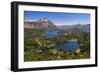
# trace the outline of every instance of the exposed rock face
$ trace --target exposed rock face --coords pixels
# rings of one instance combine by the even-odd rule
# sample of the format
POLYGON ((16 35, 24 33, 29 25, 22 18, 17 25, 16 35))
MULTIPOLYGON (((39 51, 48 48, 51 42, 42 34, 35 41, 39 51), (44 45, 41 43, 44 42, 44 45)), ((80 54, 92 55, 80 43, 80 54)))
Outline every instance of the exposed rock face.
POLYGON ((56 26, 53 22, 45 18, 41 19, 40 19, 36 21, 24 21, 24 28, 32 28, 41 29, 45 31, 45 30, 49 31, 60 30, 64 31, 63 30, 65 31, 76 30, 76 29, 83 32, 90 32, 90 24, 82 24, 68 25, 56 26))
POLYGON ((33 28, 33 22, 25 21, 24 24, 24 28, 33 28))
POLYGON ((35 21, 24 21, 24 28, 33 28, 46 30, 53 30, 57 28, 53 22, 45 18, 43 19, 42 19, 35 21))

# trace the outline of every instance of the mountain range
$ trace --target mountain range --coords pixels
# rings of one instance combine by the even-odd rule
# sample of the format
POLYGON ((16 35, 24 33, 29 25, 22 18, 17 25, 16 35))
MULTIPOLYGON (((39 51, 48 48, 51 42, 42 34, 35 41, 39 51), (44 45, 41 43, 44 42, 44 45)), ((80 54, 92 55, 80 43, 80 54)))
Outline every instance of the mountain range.
POLYGON ((66 31, 74 29, 77 29, 84 32, 90 32, 90 24, 78 24, 70 25, 66 25, 58 26, 56 25, 51 21, 45 18, 41 19, 40 19, 36 21, 24 21, 24 28, 32 28, 41 29, 47 31, 45 30, 50 31, 59 30, 66 31))
POLYGON ((24 21, 24 28, 33 28, 45 30, 55 30, 57 27, 53 22, 45 18, 41 19, 40 19, 36 21, 24 21))
POLYGON ((63 30, 67 30, 76 29, 80 30, 84 32, 90 32, 90 24, 82 24, 84 25, 80 24, 77 24, 73 25, 68 25, 58 26, 58 29, 63 30))

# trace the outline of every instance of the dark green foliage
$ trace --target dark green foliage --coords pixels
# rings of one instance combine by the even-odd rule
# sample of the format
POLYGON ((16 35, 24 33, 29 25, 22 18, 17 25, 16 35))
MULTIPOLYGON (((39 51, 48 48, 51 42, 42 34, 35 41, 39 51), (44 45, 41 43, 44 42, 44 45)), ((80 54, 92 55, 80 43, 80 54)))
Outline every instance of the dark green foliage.
POLYGON ((41 61, 56 60, 62 60, 69 59, 67 60, 72 59, 85 59, 90 58, 90 34, 86 32, 80 33, 75 34, 75 33, 70 34, 66 35, 62 34, 59 36, 55 38, 49 39, 44 39, 42 35, 43 35, 44 32, 42 30, 34 29, 24 29, 25 33, 24 34, 25 38, 24 39, 24 61, 41 61), (76 48, 76 50, 66 50, 60 49, 53 47, 57 44, 59 44, 69 41, 67 40, 71 40, 72 39, 77 39, 80 45, 81 51, 79 52, 78 53, 76 48))
POLYGON ((24 31, 24 38, 27 39, 33 39, 33 37, 38 37, 42 36, 43 32, 42 30, 37 29, 25 28, 24 31))

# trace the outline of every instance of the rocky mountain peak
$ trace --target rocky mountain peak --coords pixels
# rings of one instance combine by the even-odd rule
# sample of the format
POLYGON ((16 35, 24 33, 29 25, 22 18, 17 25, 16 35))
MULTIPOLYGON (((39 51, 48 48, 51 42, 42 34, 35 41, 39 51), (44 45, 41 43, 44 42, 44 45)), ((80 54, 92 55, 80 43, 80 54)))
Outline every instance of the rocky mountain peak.
POLYGON ((46 30, 54 30, 56 28, 55 24, 51 21, 45 18, 41 19, 40 19, 36 21, 24 21, 24 28, 33 28, 46 30))

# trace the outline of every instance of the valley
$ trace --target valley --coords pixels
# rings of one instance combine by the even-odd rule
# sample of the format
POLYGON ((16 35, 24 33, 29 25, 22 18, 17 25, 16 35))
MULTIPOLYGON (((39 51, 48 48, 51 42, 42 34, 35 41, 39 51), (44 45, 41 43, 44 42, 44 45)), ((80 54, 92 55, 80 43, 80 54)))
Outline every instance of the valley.
POLYGON ((41 20, 40 20, 33 22, 28 22, 30 21, 26 22, 25 20, 24 35, 24 60, 25 62, 34 61, 40 61, 61 60, 78 59, 86 59, 90 58, 90 27, 89 29, 90 25, 91 24, 80 25, 82 24, 67 26, 63 28, 64 27, 60 26, 59 27, 55 25, 52 21, 45 19, 41 20))

